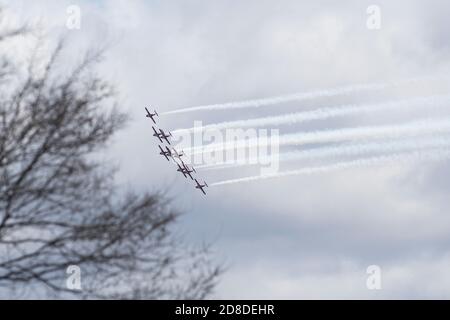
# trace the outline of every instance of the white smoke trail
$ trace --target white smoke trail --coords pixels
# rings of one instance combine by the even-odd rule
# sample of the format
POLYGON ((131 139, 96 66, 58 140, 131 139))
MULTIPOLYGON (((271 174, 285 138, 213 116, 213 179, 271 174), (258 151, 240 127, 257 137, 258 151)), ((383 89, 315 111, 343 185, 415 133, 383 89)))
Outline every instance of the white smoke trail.
MULTIPOLYGON (((435 137, 405 139, 394 141, 368 142, 359 144, 347 144, 336 146, 314 148, 307 150, 281 153, 278 158, 280 161, 311 160, 321 159, 331 157, 334 159, 344 156, 355 156, 373 153, 394 153, 434 148, 441 148, 450 147, 450 136, 446 137, 435 137)), ((268 163, 274 159, 269 156, 261 157, 246 159, 248 161, 231 161, 212 164, 208 164, 196 167, 197 170, 208 170, 239 167, 251 164, 264 163, 268 163)))
POLYGON ((445 78, 445 76, 439 76, 437 77, 429 76, 427 77, 423 77, 413 78, 384 83, 361 84, 344 86, 331 89, 319 90, 272 97, 267 98, 230 102, 226 103, 189 107, 166 112, 162 113, 165 115, 176 114, 190 112, 210 110, 239 109, 242 108, 254 108, 288 102, 295 101, 302 101, 317 98, 348 94, 360 91, 381 90, 386 88, 399 86, 401 85, 440 78, 445 78))
POLYGON ((354 168, 371 166, 382 165, 392 162, 393 163, 401 162, 402 163, 411 163, 419 160, 434 161, 444 160, 450 158, 450 149, 437 149, 424 153, 418 151, 401 154, 364 158, 342 162, 330 165, 315 167, 311 167, 295 170, 265 175, 253 176, 210 183, 209 186, 216 186, 233 184, 238 183, 248 182, 266 179, 276 178, 299 175, 306 175, 318 173, 323 173, 340 170, 354 168))
MULTIPOLYGON (((412 137, 424 134, 434 134, 448 132, 450 129, 450 119, 438 120, 432 119, 428 119, 401 124, 378 126, 370 126, 308 132, 301 132, 293 134, 288 134, 279 136, 279 145, 300 145, 316 143, 324 143, 344 141, 348 140, 353 141, 371 139, 391 138, 412 137)), ((270 145, 270 141, 266 139, 261 140, 257 138, 244 139, 233 141, 226 141, 223 143, 215 143, 204 146, 199 146, 183 150, 188 154, 192 155, 209 152, 215 152, 231 150, 242 148, 262 147, 270 145)))
POLYGON ((450 94, 427 97, 397 100, 383 103, 377 103, 362 105, 346 105, 335 107, 331 107, 321 108, 309 111, 285 114, 276 116, 264 117, 252 119, 223 122, 196 127, 172 130, 173 134, 178 135, 186 133, 200 132, 210 130, 220 130, 230 128, 240 128, 259 127, 271 125, 296 124, 314 120, 322 120, 339 116, 346 116, 361 113, 374 112, 393 109, 408 109, 420 107, 437 107, 448 106, 450 102, 450 94))

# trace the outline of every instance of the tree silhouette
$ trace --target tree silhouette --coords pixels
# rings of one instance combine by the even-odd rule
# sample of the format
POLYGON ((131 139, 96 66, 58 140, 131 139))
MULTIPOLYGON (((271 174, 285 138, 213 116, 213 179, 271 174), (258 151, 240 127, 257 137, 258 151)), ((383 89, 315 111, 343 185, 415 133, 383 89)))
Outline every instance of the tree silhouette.
MULTIPOLYGON (((30 60, 25 77, 19 75, 16 64, 4 55, 0 57, 0 284, 2 294, 18 294, 26 296, 65 297, 73 295, 85 298, 142 298, 151 299, 164 298, 175 299, 182 298, 201 299, 211 293, 221 269, 211 262, 209 247, 188 248, 173 230, 179 214, 171 208, 170 201, 161 193, 138 194, 133 192, 124 193, 114 182, 114 170, 97 159, 96 154, 105 147, 115 132, 124 126, 126 118, 115 106, 114 92, 111 86, 95 74, 94 68, 101 55, 97 52, 88 52, 77 66, 68 72, 57 71, 64 46, 62 42, 46 61, 42 72, 35 72, 35 66, 43 61, 30 60), (74 265, 80 268, 82 289, 78 291, 69 289, 66 284, 67 268, 74 265)), ((12 37, 23 36, 24 28, 3 31, 0 35, 0 46, 5 46, 12 37)))

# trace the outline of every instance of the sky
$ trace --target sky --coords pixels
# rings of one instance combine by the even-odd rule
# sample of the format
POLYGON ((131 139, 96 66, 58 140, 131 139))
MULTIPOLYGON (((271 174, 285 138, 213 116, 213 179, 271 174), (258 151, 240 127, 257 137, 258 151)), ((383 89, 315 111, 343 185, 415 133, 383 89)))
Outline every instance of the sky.
MULTIPOLYGON (((109 162, 120 165, 117 182, 136 190, 155 190, 166 187, 175 207, 186 213, 178 226, 192 243, 213 243, 216 259, 228 266, 212 297, 227 299, 388 299, 450 298, 450 219, 448 201, 450 170, 448 161, 391 162, 387 165, 350 168, 307 175, 299 175, 212 187, 206 197, 198 192, 159 155, 148 120, 144 117, 143 106, 151 106, 161 113, 182 108, 329 89, 361 84, 380 83, 391 84, 403 79, 425 78, 418 82, 387 86, 384 90, 357 90, 353 93, 237 110, 215 110, 160 116, 160 126, 170 130, 192 127, 196 120, 205 124, 249 119, 351 104, 371 104, 448 93, 450 62, 449 21, 446 14, 450 8, 448 1, 355 1, 264 1, 248 0, 233 3, 223 0, 201 1, 72 1, 0 1, 20 21, 32 21, 45 30, 48 39, 55 39, 62 34, 68 35, 67 60, 72 61, 86 47, 109 45, 99 71, 116 86, 120 93, 120 107, 132 117, 128 127, 117 135, 108 150, 109 162), (367 287, 367 267, 379 266, 382 287, 373 291, 367 287), (81 9, 81 29, 68 29, 66 25, 70 4, 81 9), (380 11, 380 29, 369 29, 367 8, 375 4, 380 11)), ((432 118, 449 119, 450 109, 443 107, 400 110, 390 109, 301 123, 267 127, 279 129, 280 134, 403 123, 432 118)), ((254 167, 200 171, 205 181, 214 182, 259 174, 254 167)), ((314 159, 307 163, 296 161, 281 164, 280 170, 296 170, 316 164, 314 159)), ((298 146, 288 150, 303 150, 298 146)))

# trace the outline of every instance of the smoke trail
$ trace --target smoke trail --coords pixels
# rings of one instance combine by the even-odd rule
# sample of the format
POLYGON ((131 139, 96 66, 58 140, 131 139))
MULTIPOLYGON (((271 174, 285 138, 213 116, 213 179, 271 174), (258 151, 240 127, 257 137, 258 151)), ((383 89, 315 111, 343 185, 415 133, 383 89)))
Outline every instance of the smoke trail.
MULTIPOLYGON (((355 156, 373 153, 394 153, 417 150, 435 148, 441 148, 450 147, 450 136, 448 137, 432 137, 416 139, 406 139, 395 141, 373 142, 358 144, 346 144, 337 146, 313 148, 308 150, 289 152, 279 154, 279 161, 308 160, 322 159, 329 157, 337 158, 344 156, 355 156)), ((243 166, 250 164, 267 163, 274 159, 268 156, 248 159, 244 162, 231 161, 205 165, 196 167, 197 170, 201 169, 206 170, 219 169, 243 166)))
POLYGON ((241 178, 222 181, 211 183, 210 186, 217 186, 261 180, 266 179, 298 175, 306 175, 318 173, 323 173, 345 169, 381 165, 393 162, 411 163, 420 160, 434 161, 443 160, 450 158, 450 149, 436 149, 429 153, 415 152, 385 156, 372 157, 368 158, 364 158, 343 162, 325 166, 303 168, 303 169, 282 172, 278 173, 241 178))
MULTIPOLYGON (((395 138, 417 136, 423 134, 430 134, 443 133, 450 130, 450 119, 440 120, 428 119, 401 124, 380 126, 370 126, 330 130, 326 130, 282 135, 279 138, 279 145, 301 145, 315 143, 319 143, 336 142, 348 140, 358 140, 388 138, 395 138)), ((204 146, 199 146, 184 150, 191 155, 209 152, 215 152, 231 150, 241 148, 262 147, 267 146, 271 143, 266 139, 260 140, 256 138, 227 141, 223 143, 215 143, 204 146)))
POLYGON ((428 79, 445 78, 445 76, 434 77, 432 76, 425 77, 413 78, 384 83, 363 84, 351 85, 329 89, 312 91, 272 97, 267 98, 230 102, 226 103, 197 106, 179 109, 162 113, 166 115, 208 110, 240 109, 241 108, 254 108, 288 102, 295 101, 300 101, 324 97, 347 94, 360 91, 376 90, 380 90, 391 87, 394 87, 411 83, 423 81, 428 79))
POLYGON ((364 105, 347 105, 336 107, 331 107, 321 108, 309 111, 266 117, 244 120, 223 122, 197 127, 173 130, 172 134, 178 134, 198 132, 210 130, 219 130, 229 128, 239 128, 258 127, 271 125, 294 124, 315 120, 321 120, 339 116, 346 116, 361 113, 388 110, 392 108, 401 109, 407 109, 424 106, 431 106, 436 107, 447 106, 450 101, 450 95, 438 95, 430 97, 397 100, 384 103, 376 103, 364 105))

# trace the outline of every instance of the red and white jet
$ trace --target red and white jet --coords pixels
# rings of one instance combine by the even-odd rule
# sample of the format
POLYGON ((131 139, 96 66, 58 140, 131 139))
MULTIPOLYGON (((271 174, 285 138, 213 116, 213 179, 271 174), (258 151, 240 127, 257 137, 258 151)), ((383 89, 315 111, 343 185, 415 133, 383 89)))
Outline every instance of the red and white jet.
POLYGON ((209 187, 208 186, 206 182, 205 180, 203 185, 199 183, 197 179, 195 179, 195 181, 197 185, 196 184, 195 188, 201 190, 205 196, 206 194, 206 193, 203 188, 205 187, 209 187))
POLYGON ((183 160, 181 158, 182 156, 186 156, 185 155, 184 151, 178 152, 175 148, 171 148, 170 153, 171 151, 171 156, 173 159, 173 160, 177 159, 183 163, 183 160))
POLYGON ((154 110, 154 114, 152 114, 145 106, 145 109, 147 113, 146 117, 149 118, 156 124, 156 122, 154 118, 156 116, 160 117, 159 116, 159 114, 155 111, 157 110, 154 110))

